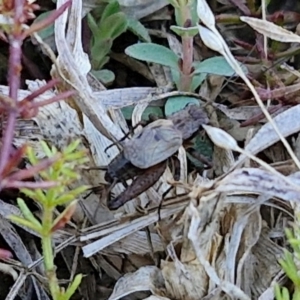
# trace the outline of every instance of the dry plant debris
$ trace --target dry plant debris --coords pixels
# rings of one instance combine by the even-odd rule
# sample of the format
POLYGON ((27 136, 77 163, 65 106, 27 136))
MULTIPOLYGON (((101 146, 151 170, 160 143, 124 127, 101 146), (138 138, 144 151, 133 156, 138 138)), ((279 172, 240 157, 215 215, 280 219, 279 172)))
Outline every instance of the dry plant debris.
MULTIPOLYGON (((300 194, 299 153, 300 105, 269 105, 267 110, 263 103, 263 91, 254 87, 232 54, 224 39, 215 26, 215 18, 205 1, 198 0, 198 13, 204 26, 198 25, 202 41, 208 48, 220 52, 252 92, 257 103, 251 99, 244 105, 237 105, 233 108, 215 101, 222 91, 224 77, 213 75, 206 79, 196 97, 209 100, 205 105, 211 126, 204 126, 207 134, 214 144, 213 169, 200 174, 189 172, 185 147, 180 147, 178 153, 181 175, 179 182, 175 180, 168 166, 154 185, 115 211, 110 211, 106 205, 106 200, 93 193, 86 200, 83 195, 68 227, 57 232, 54 238, 54 246, 63 259, 72 277, 77 271, 86 274, 78 293, 85 299, 174 299, 274 299, 272 284, 282 273, 278 260, 283 254, 285 237, 284 230, 288 223, 299 210, 300 194), (263 112, 258 122, 240 127, 241 122, 255 118, 263 112), (170 187, 174 187, 162 203, 162 196, 170 187), (95 276, 91 270, 97 270, 101 276, 95 276)), ((43 155, 35 140, 43 139, 60 150, 66 147, 71 140, 80 139, 82 148, 87 149, 90 162, 82 172, 82 184, 93 186, 105 183, 104 172, 87 170, 91 167, 109 165, 111 159, 120 153, 116 146, 104 151, 112 142, 120 139, 129 129, 120 108, 134 104, 132 126, 137 124, 147 106, 184 93, 171 91, 168 83, 168 72, 157 66, 149 66, 152 73, 158 72, 158 76, 151 76, 159 88, 139 87, 106 90, 99 82, 100 90, 95 91, 89 82, 90 61, 82 48, 81 29, 82 0, 75 0, 69 13, 64 13, 55 23, 55 36, 58 55, 53 63, 52 76, 61 79, 60 91, 75 89, 78 95, 70 101, 55 103, 42 107, 37 117, 29 122, 20 123, 14 143, 17 147, 26 142, 33 146, 37 154, 43 155)), ((12 261, 0 269, 14 277, 15 283, 7 299, 13 299, 17 293, 25 300, 24 287, 33 285, 39 299, 49 299, 42 284, 37 280, 43 272, 39 250, 33 240, 24 242, 14 227, 6 220, 9 214, 20 214, 19 208, 0 200, 1 234, 14 253, 19 263, 12 261)), ((262 35, 281 42, 299 43, 299 36, 268 21, 241 16, 241 22, 245 22, 262 35)), ((149 16, 160 8, 165 9, 167 1, 158 1, 155 8, 152 1, 119 1, 125 9, 138 18, 149 16)), ((170 47, 180 53, 182 47, 171 34, 161 30, 160 34, 166 37, 170 47)), ((46 83, 39 81, 28 81, 28 91, 21 90, 19 94, 20 99, 46 83)), ((299 90, 299 74, 294 86, 285 87, 285 92, 293 94, 299 90)), ((113 187, 113 193, 118 196, 125 191, 120 183, 113 187)), ((39 38, 38 43, 49 56, 54 56, 39 38)), ((238 100, 224 92, 230 102, 235 105, 238 100)), ((40 101, 53 97, 48 92, 39 97, 40 101)), ((8 94, 6 86, 1 86, 1 93, 8 94)), ((58 0, 57 8, 66 1, 58 0)), ((289 69, 281 76, 289 76, 289 69)), ((29 237, 33 233, 25 229, 29 237)))

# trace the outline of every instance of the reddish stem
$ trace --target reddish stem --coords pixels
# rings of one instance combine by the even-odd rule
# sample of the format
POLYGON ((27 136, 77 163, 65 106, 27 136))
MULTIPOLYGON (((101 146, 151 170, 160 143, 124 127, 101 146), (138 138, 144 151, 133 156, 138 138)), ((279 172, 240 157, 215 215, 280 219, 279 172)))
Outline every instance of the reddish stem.
POLYGON ((5 188, 9 189, 20 189, 24 188, 31 189, 48 189, 54 187, 58 185, 58 182, 52 181, 42 181, 38 182, 24 181, 14 181, 4 180, 1 184, 1 189, 5 188))
POLYGON ((191 75, 192 71, 193 55, 193 38, 191 37, 184 37, 183 35, 182 39, 183 51, 182 73, 180 87, 182 91, 190 91, 192 78, 191 75))
POLYGON ((48 82, 48 83, 44 85, 40 88, 37 90, 33 92, 22 100, 23 101, 31 101, 35 99, 37 97, 54 87, 54 86, 60 82, 60 80, 58 79, 53 79, 48 82))
MULTIPOLYGON (((180 90, 189 92, 191 89, 192 78, 191 73, 192 73, 193 55, 193 37, 187 36, 182 36, 183 55, 182 58, 181 74, 180 83, 180 90)), ((190 9, 192 8, 188 5, 187 5, 180 7, 181 19, 183 23, 184 24, 179 26, 189 27, 191 26, 191 22, 192 18, 190 9)))
POLYGON ((41 30, 49 26, 54 23, 54 22, 65 10, 71 6, 72 2, 72 0, 69 0, 57 9, 50 14, 44 19, 36 23, 34 23, 25 31, 24 32, 22 36, 24 39, 28 36, 33 33, 41 30))
MULTIPOLYGON (((9 59, 9 69, 8 73, 9 77, 9 96, 15 103, 14 107, 18 106, 17 105, 18 97, 18 92, 20 84, 21 60, 21 46, 23 41, 21 34, 21 24, 20 20, 23 18, 24 0, 14 0, 14 22, 11 33, 10 38, 10 45, 9 50, 10 54, 9 59)), ((12 142, 13 138, 17 115, 17 110, 15 107, 14 109, 10 108, 8 112, 8 119, 6 127, 3 134, 2 145, 2 149, 0 157, 0 182, 2 179, 2 172, 9 157, 10 151, 12 146, 12 142)))

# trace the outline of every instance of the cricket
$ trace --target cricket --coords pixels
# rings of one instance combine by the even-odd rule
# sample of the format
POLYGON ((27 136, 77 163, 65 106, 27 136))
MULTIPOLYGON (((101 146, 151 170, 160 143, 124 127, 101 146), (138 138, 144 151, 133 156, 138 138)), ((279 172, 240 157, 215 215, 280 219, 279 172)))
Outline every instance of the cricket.
POLYGON ((202 124, 207 124, 209 120, 205 111, 199 106, 192 104, 177 112, 165 119, 158 119, 150 123, 146 126, 138 133, 134 134, 131 138, 120 142, 123 150, 113 159, 107 167, 105 175, 105 179, 110 185, 108 190, 108 194, 117 183, 122 183, 126 188, 121 194, 114 198, 108 197, 107 205, 109 209, 113 210, 117 209, 129 201, 133 199, 151 187, 157 182, 164 172, 166 168, 168 159, 176 153, 183 142, 191 138, 201 128, 202 124), (126 182, 129 178, 134 180, 129 187, 126 182))

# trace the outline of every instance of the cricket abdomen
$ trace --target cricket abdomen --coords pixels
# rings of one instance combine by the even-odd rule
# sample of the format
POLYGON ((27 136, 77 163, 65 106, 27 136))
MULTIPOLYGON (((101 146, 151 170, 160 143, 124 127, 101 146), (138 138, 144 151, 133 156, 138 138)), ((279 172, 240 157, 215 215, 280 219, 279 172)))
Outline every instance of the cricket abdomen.
POLYGON ((164 172, 166 168, 166 161, 165 161, 147 169, 143 170, 143 175, 139 176, 135 178, 130 186, 118 196, 114 199, 108 201, 107 205, 110 210, 115 210, 129 201, 140 195, 142 193, 147 190, 151 187, 157 182, 164 172))

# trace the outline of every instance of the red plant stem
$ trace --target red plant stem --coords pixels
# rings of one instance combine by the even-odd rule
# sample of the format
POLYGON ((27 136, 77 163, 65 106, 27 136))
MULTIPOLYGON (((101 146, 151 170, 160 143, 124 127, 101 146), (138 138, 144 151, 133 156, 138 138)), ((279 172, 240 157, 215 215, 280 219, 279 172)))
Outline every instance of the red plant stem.
POLYGON ((60 80, 58 79, 53 79, 48 82, 48 83, 44 85, 40 88, 37 90, 33 92, 22 100, 23 101, 31 101, 42 94, 54 87, 54 86, 60 82, 60 80))
POLYGON ((7 188, 16 189, 26 188, 29 189, 47 189, 58 186, 58 182, 54 181, 43 181, 39 182, 23 181, 10 181, 4 180, 1 184, 1 189, 7 188))
POLYGON ((193 37, 183 36, 182 38, 183 52, 183 56, 182 61, 183 59, 182 69, 182 73, 180 87, 182 91, 190 91, 191 87, 191 82, 192 78, 191 75, 193 59, 193 37))
MULTIPOLYGON (((191 91, 192 76, 191 75, 192 71, 193 55, 193 38, 187 35, 182 37, 183 54, 182 59, 182 66, 180 82, 180 90, 183 91, 187 91, 187 92, 191 91)), ((192 18, 191 16, 190 5, 186 5, 180 8, 181 18, 181 19, 183 23, 181 26, 191 26, 191 22, 192 18)))
POLYGON ((42 160, 37 164, 27 169, 23 169, 16 172, 7 178, 7 180, 11 181, 22 180, 27 179, 44 170, 50 166, 56 161, 59 159, 60 155, 56 154, 58 155, 53 156, 53 157, 42 160))
POLYGON ((65 10, 71 6, 72 2, 72 0, 69 0, 47 16, 46 18, 36 23, 34 23, 25 31, 24 32, 22 36, 24 39, 31 34, 47 27, 54 23, 54 22, 65 10))
POLYGON ((9 69, 8 73, 9 77, 9 95, 13 100, 15 104, 13 108, 9 108, 8 113, 8 118, 7 125, 4 131, 3 136, 1 153, 0 158, 0 181, 2 180, 1 175, 9 156, 10 151, 12 146, 12 142, 13 138, 15 125, 18 112, 16 108, 18 99, 18 92, 20 85, 21 59, 21 46, 23 41, 21 34, 21 21, 23 16, 24 0, 14 0, 14 22, 11 33, 10 38, 10 45, 9 50, 10 54, 9 59, 9 69))
POLYGON ((71 90, 59 94, 49 99, 43 101, 35 102, 32 104, 31 108, 40 107, 56 102, 57 102, 63 99, 66 99, 72 96, 77 94, 77 92, 73 90, 71 90))

